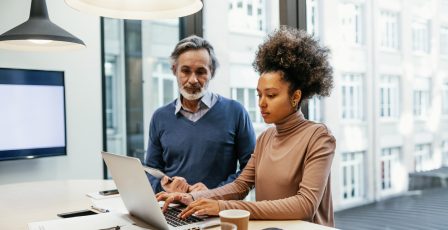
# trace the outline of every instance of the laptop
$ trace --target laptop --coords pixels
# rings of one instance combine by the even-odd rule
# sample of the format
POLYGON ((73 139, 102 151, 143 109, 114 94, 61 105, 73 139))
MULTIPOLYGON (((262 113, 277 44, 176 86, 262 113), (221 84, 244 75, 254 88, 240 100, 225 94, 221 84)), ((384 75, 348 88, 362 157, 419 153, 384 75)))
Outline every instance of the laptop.
POLYGON ((210 217, 208 218, 192 216, 184 220, 177 218, 177 214, 181 211, 176 207, 172 207, 165 213, 162 212, 140 160, 136 158, 119 155, 106 152, 102 152, 102 156, 112 175, 112 177, 118 189, 124 204, 131 216, 133 216, 157 229, 165 230, 172 229, 180 230, 187 229, 197 229, 202 226, 212 225, 219 221, 219 218, 215 217, 210 217))

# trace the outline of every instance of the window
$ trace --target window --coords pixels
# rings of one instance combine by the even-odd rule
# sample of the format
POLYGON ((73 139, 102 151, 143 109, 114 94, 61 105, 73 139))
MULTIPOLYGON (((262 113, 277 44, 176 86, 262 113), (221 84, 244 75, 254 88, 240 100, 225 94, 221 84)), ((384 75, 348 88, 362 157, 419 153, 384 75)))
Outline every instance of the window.
POLYGON ((416 172, 425 171, 433 169, 432 164, 431 166, 432 160, 432 153, 431 144, 417 144, 415 147, 414 163, 416 172))
POLYGON ((442 161, 443 159, 442 165, 446 167, 448 167, 448 140, 446 140, 442 142, 441 150, 442 154, 442 161))
POLYGON ((104 18, 104 43, 105 95, 105 110, 107 133, 107 150, 114 152, 122 153, 142 159, 147 145, 149 131, 148 129, 153 110, 173 100, 177 95, 177 83, 169 68, 168 56, 179 39, 179 19, 153 20, 124 20, 104 18))
POLYGON ((390 118, 397 119, 399 115, 399 77, 391 75, 382 75, 380 81, 380 118, 390 118))
POLYGON ((322 108, 321 99, 317 96, 315 96, 308 100, 308 119, 314 121, 320 122, 323 120, 322 113, 322 108))
POLYGON ((359 45, 363 44, 363 18, 362 16, 363 12, 361 4, 353 3, 340 3, 338 12, 339 14, 342 36, 342 40, 350 43, 359 45))
POLYGON ((164 59, 159 59, 156 63, 153 71, 152 82, 152 95, 151 99, 153 100, 154 109, 169 103, 173 101, 178 95, 178 88, 175 76, 172 74, 168 60, 164 59))
POLYGON ((363 97, 364 99, 363 90, 363 75, 361 74, 347 73, 342 75, 341 87, 342 93, 342 119, 347 120, 363 120, 363 97))
POLYGON ((317 36, 318 34, 319 25, 318 24, 318 5, 317 0, 307 0, 306 4, 307 10, 307 15, 306 13, 307 19, 307 29, 308 33, 313 34, 311 35, 317 36))
POLYGON ((441 57, 442 56, 448 58, 448 26, 444 26, 440 28, 440 46, 439 48, 441 57))
POLYGON ((232 88, 232 99, 236 100, 242 104, 246 109, 248 112, 250 116, 251 121, 255 123, 259 123, 263 122, 262 118, 260 114, 259 109, 257 105, 257 101, 258 99, 256 90, 253 88, 232 88))
POLYGON ((415 118, 423 120, 426 118, 430 105, 430 79, 428 78, 418 77, 415 79, 414 94, 414 109, 413 111, 415 118))
POLYGON ((381 47, 389 49, 398 50, 399 48, 399 38, 400 40, 399 31, 400 31, 399 24, 399 14, 396 12, 387 11, 383 10, 384 11, 381 11, 380 23, 381 39, 381 47))
POLYGON ((430 21, 426 19, 417 18, 413 20, 412 27, 412 48, 414 52, 421 53, 429 53, 430 51, 430 21))
POLYGON ((358 200, 362 199, 364 192, 364 179, 363 164, 364 152, 346 152, 342 154, 342 197, 344 201, 351 201, 358 200))
POLYGON ((114 76, 115 72, 116 72, 114 69, 116 65, 113 57, 108 57, 104 67, 105 71, 105 82, 106 98, 105 105, 106 112, 105 110, 106 118, 107 132, 116 132, 117 122, 115 111, 117 109, 116 106, 116 102, 117 100, 115 98, 117 93, 115 87, 117 82, 116 81, 116 76, 114 76))
POLYGON ((241 32, 248 31, 253 31, 257 32, 264 31, 265 29, 264 1, 256 0, 249 0, 241 1, 229 0, 228 23, 228 27, 232 30, 241 32), (233 7, 236 5, 238 7, 233 7))
POLYGON ((443 83, 442 90, 442 114, 448 116, 448 81, 446 81, 443 83))
POLYGON ((270 126, 264 123, 258 108, 258 98, 255 90, 260 75, 254 71, 252 65, 258 45, 262 43, 268 33, 278 28, 280 24, 279 7, 280 5, 279 0, 228 0, 224 1, 208 0, 203 0, 204 4, 203 18, 204 24, 204 38, 208 40, 214 46, 217 57, 221 65, 211 83, 215 86, 214 90, 223 96, 234 99, 240 102, 248 112, 253 123, 255 134, 258 135, 270 126), (231 7, 227 7, 230 3, 231 7))
POLYGON ((384 190, 389 190, 393 188, 396 181, 393 181, 398 179, 393 171, 396 170, 398 166, 400 154, 400 149, 399 147, 395 147, 393 148, 383 148, 381 151, 381 189, 384 190))

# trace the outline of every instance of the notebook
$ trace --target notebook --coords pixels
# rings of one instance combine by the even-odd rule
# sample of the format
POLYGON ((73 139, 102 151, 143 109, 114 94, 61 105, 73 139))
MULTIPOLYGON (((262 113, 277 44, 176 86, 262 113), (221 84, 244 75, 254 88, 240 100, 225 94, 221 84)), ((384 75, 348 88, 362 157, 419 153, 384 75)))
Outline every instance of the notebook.
POLYGON ((102 156, 111 173, 113 179, 122 198, 123 202, 131 215, 158 229, 166 230, 171 229, 192 229, 207 225, 211 225, 219 221, 219 218, 215 217, 204 218, 192 217, 187 219, 187 221, 183 221, 176 217, 180 210, 175 207, 171 207, 167 213, 163 214, 153 191, 142 164, 138 158, 129 157, 106 152, 102 152, 102 156))

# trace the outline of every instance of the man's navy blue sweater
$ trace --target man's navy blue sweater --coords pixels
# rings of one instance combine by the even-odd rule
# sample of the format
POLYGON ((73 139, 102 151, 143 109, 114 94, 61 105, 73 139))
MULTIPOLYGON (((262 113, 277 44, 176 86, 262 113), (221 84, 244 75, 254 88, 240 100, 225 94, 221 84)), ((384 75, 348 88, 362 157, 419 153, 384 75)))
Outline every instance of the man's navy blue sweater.
MULTIPOLYGON (((202 117, 196 122, 190 121, 180 113, 175 114, 175 101, 164 106, 155 111, 151 120, 148 148, 144 163, 149 166, 160 169, 169 176, 180 176, 185 178, 190 185, 200 182, 204 183, 208 188, 214 188, 232 182, 246 165, 254 149, 255 143, 255 136, 252 124, 246 110, 238 102, 219 96, 217 103, 202 117), (239 162, 240 168, 237 173, 237 162, 239 162)), ((153 188, 156 193, 162 191, 159 179, 149 176, 153 188)))

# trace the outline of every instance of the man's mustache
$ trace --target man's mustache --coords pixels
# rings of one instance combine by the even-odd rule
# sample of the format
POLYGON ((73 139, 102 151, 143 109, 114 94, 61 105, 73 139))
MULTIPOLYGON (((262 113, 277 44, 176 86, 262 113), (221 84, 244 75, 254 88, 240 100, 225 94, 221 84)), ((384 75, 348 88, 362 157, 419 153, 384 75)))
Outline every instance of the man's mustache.
POLYGON ((195 85, 187 84, 189 85, 184 85, 183 88, 187 90, 200 90, 202 88, 200 84, 193 84, 195 85))

